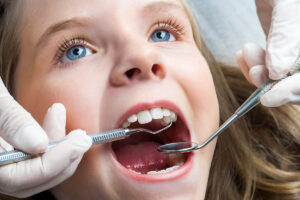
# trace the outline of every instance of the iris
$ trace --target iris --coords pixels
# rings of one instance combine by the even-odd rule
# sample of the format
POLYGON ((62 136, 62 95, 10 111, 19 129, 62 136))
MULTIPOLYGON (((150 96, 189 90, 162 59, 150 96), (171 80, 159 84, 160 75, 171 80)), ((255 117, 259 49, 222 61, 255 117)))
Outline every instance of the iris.
POLYGON ((160 42, 169 41, 171 37, 171 36, 170 32, 169 32, 165 30, 158 30, 154 32, 151 37, 152 41, 156 42, 160 42))
POLYGON ((86 56, 86 54, 87 52, 85 47, 80 45, 75 45, 77 46, 74 46, 67 51, 66 54, 67 58, 70 60, 76 60, 86 56))

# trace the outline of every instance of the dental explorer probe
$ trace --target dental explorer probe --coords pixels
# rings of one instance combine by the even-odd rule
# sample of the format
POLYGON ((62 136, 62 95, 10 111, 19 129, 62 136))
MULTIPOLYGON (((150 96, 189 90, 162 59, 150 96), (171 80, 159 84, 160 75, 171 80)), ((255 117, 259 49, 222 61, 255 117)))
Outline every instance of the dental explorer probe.
POLYGON ((165 153, 184 153, 204 148, 209 143, 235 121, 260 103, 260 97, 267 92, 272 89, 274 85, 275 85, 284 79, 296 73, 297 73, 300 68, 300 53, 297 58, 290 71, 283 78, 279 80, 275 80, 267 79, 258 89, 254 91, 250 97, 235 111, 234 114, 221 125, 218 130, 205 141, 202 144, 198 145, 197 143, 193 142, 178 142, 162 145, 158 147, 158 151, 165 153))
MULTIPOLYGON (((101 144, 119 140, 124 139, 133 134, 140 132, 144 132, 152 134, 157 134, 167 129, 172 125, 172 121, 171 120, 170 124, 156 131, 152 131, 147 129, 140 128, 130 129, 118 128, 120 129, 109 130, 97 133, 87 135, 92 138, 92 145, 101 144)), ((1 153, 0 154, 0 166, 25 160, 39 156, 43 154, 43 153, 35 155, 26 153, 18 150, 12 150, 14 151, 9 151, 1 153)), ((58 141, 50 142, 48 146, 47 150, 53 147, 63 141, 64 140, 60 140, 58 141)))

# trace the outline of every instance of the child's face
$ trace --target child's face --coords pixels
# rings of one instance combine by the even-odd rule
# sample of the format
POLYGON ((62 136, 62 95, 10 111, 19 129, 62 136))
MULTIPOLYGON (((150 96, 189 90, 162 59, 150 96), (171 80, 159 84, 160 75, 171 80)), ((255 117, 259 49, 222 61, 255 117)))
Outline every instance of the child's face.
MULTIPOLYGON (((164 169, 179 163, 155 151, 160 143, 171 142, 178 140, 190 140, 201 143, 217 129, 219 120, 219 110, 213 82, 207 63, 197 48, 188 18, 183 8, 178 0, 63 0, 28 0, 23 2, 25 14, 21 38, 21 54, 15 77, 16 99, 41 123, 48 107, 57 102, 63 103, 67 110, 67 132, 79 128, 91 133, 121 127, 124 121, 132 114, 155 107, 164 107, 174 111, 179 117, 168 133, 168 139, 161 136, 155 139, 144 135, 120 143, 96 145, 87 153, 73 176, 52 191, 59 196, 70 196, 74 199, 135 199, 200 199, 204 197, 215 141, 203 149, 189 155, 182 166, 170 172, 148 175, 148 171, 164 169), (142 173, 142 175, 128 170, 129 169, 142 173)), ((130 126, 158 129, 160 120, 153 120, 149 125, 140 125, 136 122, 130 126)), ((140 114, 139 120, 149 120, 146 115, 140 114)))

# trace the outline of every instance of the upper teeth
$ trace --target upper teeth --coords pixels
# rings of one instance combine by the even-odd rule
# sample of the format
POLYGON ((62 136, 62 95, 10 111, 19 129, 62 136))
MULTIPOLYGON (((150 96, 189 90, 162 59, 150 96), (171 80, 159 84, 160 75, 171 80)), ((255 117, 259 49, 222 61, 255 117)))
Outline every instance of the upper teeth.
POLYGON ((137 122, 140 124, 144 124, 148 123, 152 121, 152 119, 162 119, 161 125, 166 125, 170 123, 171 121, 174 122, 177 120, 177 116, 176 113, 166 108, 155 107, 153 108, 141 111, 136 114, 134 114, 129 117, 125 121, 122 125, 123 128, 125 128, 129 127, 131 123, 137 122))

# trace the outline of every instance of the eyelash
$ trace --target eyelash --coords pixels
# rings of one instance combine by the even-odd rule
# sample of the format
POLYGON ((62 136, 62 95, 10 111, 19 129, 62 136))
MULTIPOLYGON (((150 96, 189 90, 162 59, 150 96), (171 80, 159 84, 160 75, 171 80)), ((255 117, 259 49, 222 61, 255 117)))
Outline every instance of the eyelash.
MULTIPOLYGON (((183 34, 184 34, 184 26, 180 25, 174 18, 171 17, 166 20, 159 20, 151 26, 153 27, 151 33, 151 35, 154 31, 161 30, 167 30, 171 32, 176 35, 176 39, 181 39, 183 34)), ((76 45, 83 45, 87 46, 88 44, 88 42, 82 37, 77 36, 70 39, 64 38, 63 42, 62 42, 58 45, 58 49, 56 54, 55 57, 55 64, 59 64, 66 51, 70 49, 72 47, 76 45)))
POLYGON ((64 38, 63 42, 58 45, 58 49, 56 54, 55 57, 55 62, 56 64, 59 63, 63 56, 65 52, 71 48, 72 47, 76 45, 84 45, 82 46, 88 45, 88 44, 84 38, 80 37, 76 36, 78 37, 73 37, 72 39, 68 39, 64 38))
POLYGON ((181 39, 183 34, 184 34, 185 30, 183 25, 179 24, 173 17, 171 17, 166 20, 158 20, 155 24, 154 22, 153 28, 154 26, 152 33, 157 30, 166 30, 170 31, 177 36, 176 39, 181 39))

